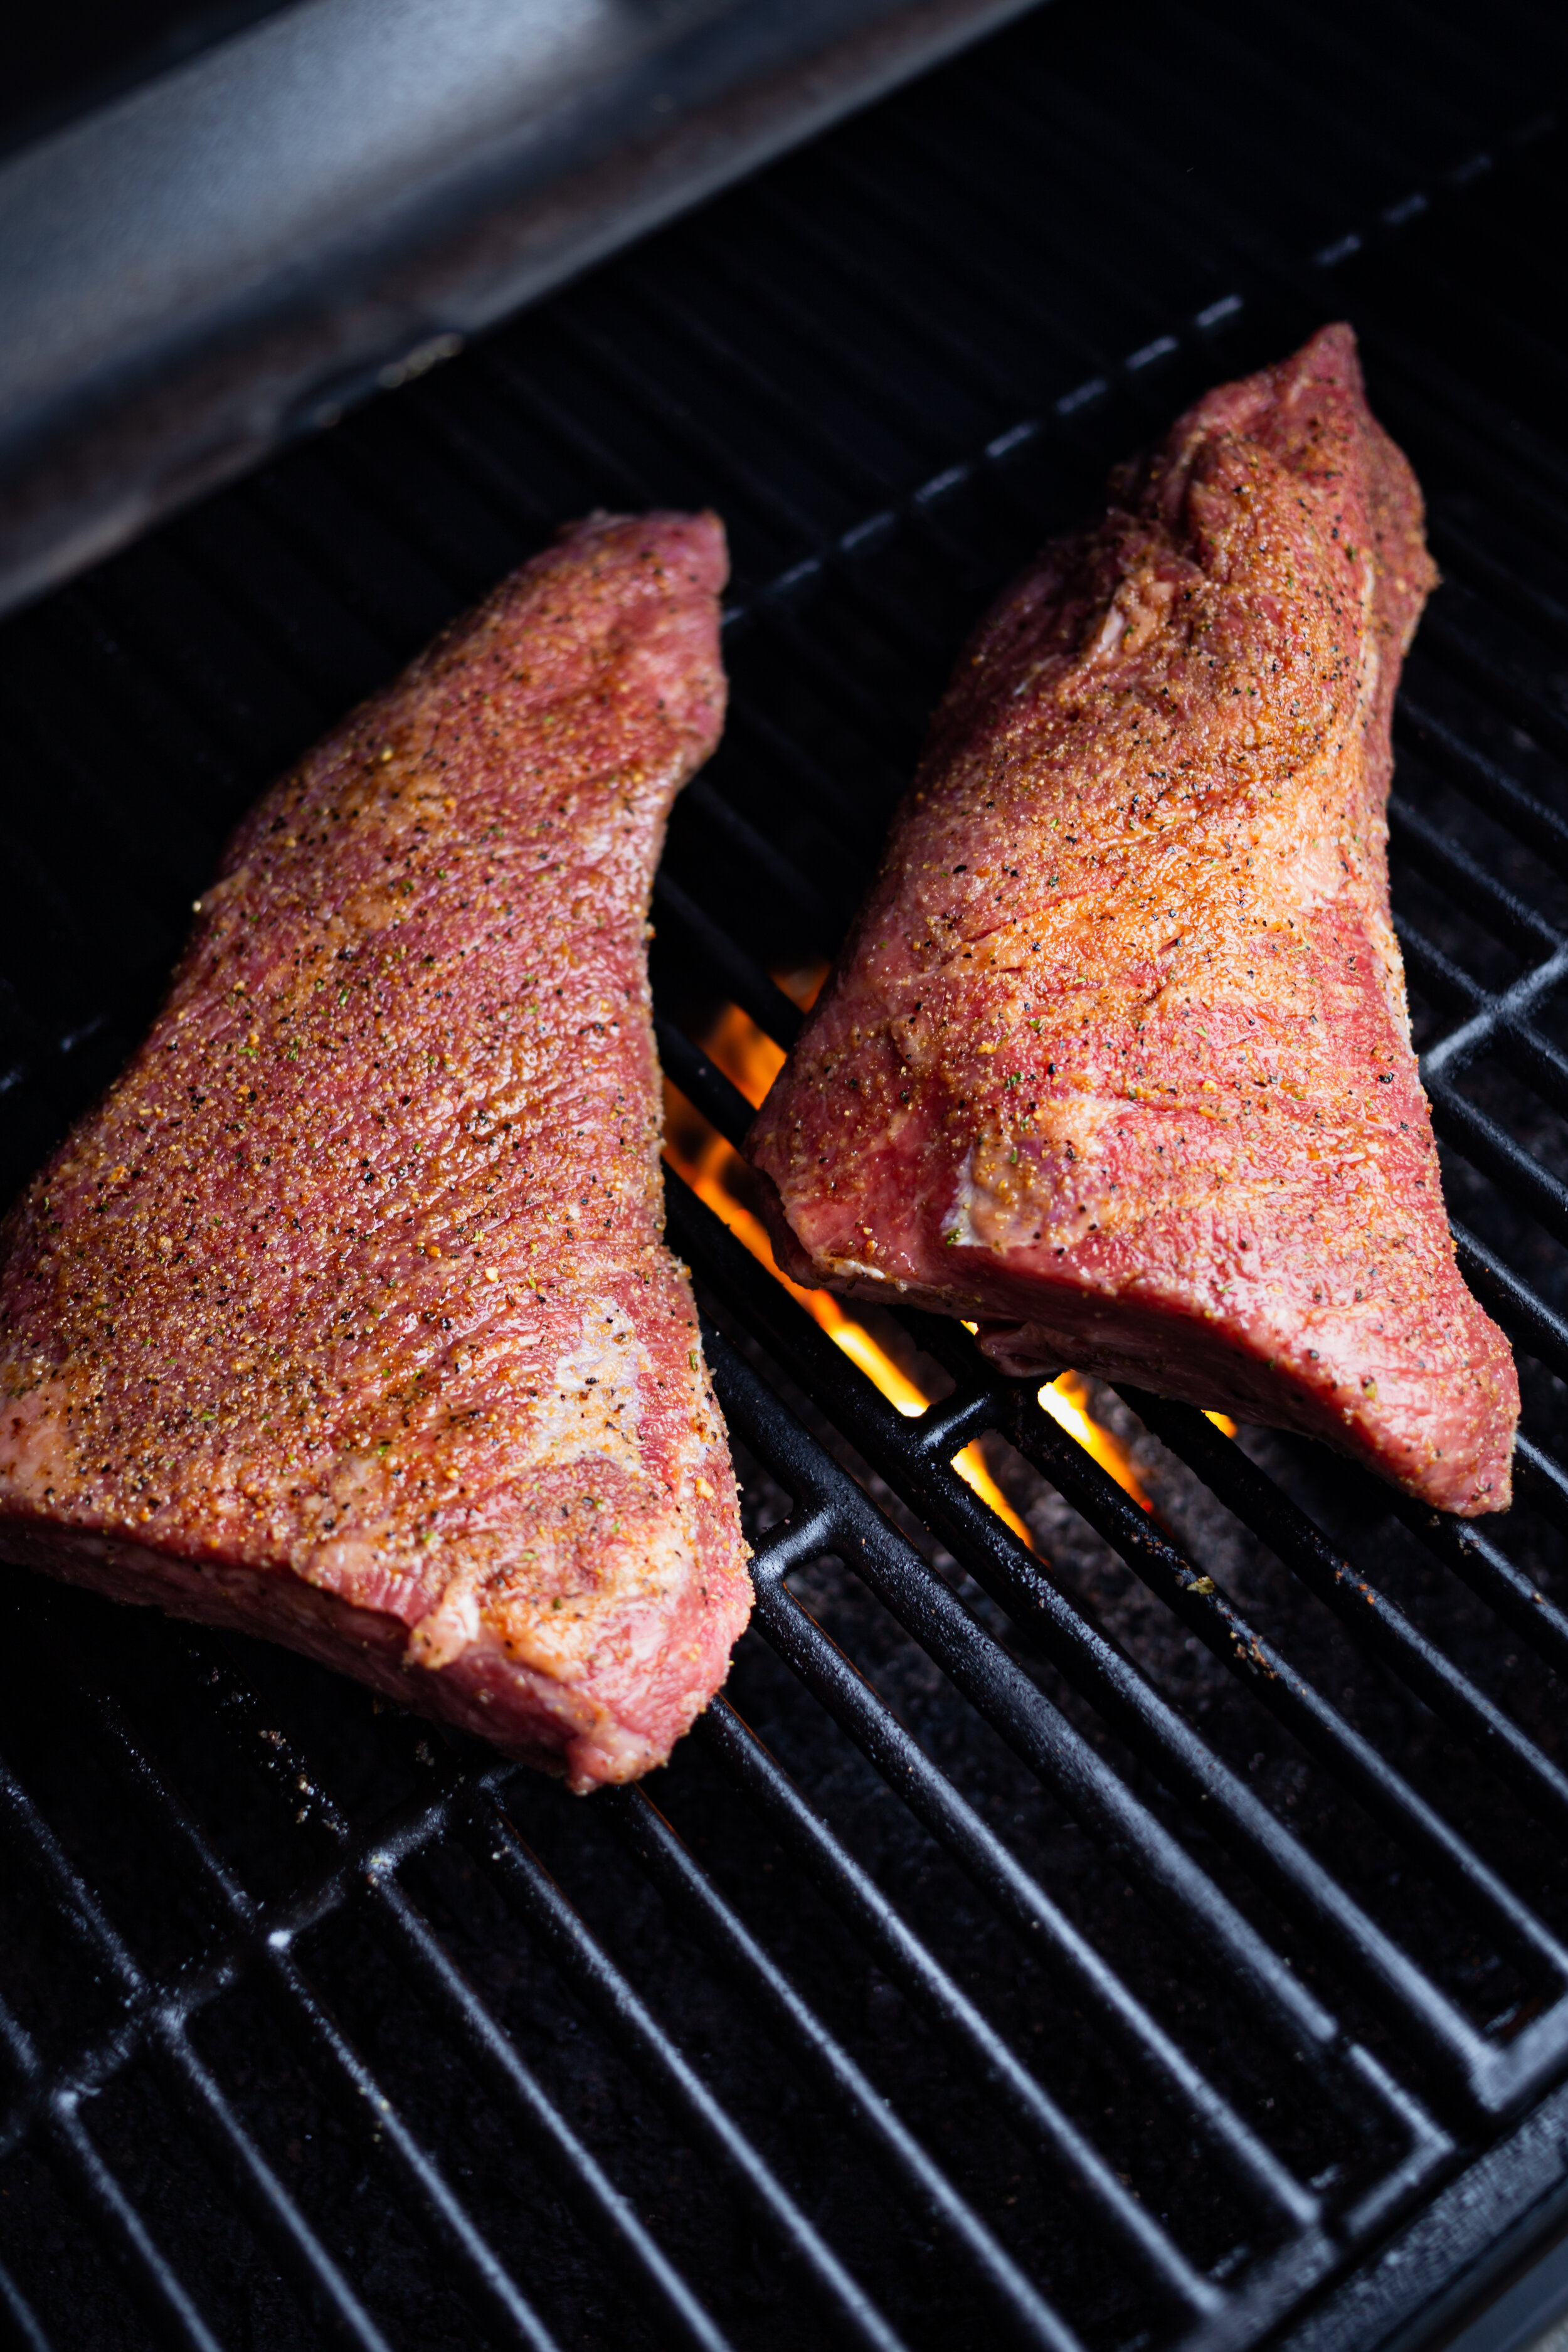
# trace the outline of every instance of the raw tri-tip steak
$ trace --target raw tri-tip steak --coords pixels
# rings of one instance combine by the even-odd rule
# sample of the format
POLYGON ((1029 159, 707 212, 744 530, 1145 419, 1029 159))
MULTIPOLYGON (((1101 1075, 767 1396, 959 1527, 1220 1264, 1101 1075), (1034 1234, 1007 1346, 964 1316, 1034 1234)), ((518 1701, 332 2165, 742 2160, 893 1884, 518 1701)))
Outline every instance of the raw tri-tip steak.
POLYGON ((1331 326, 1286 362, 1200 399, 1152 457, 1119 470, 1102 521, 1050 547, 985 618, 960 661, 873 887, 829 983, 751 1132, 781 1261, 795 1278, 884 1300, 898 1297, 971 1320, 997 1363, 1020 1375, 1070 1366, 1331 1441, 1435 1507, 1468 1515, 1506 1507, 1519 1390, 1509 1347, 1458 1277, 1389 913, 1385 850, 1391 709, 1399 667, 1433 580, 1415 478, 1367 407, 1351 330, 1331 326))
POLYGON ((751 1603, 731 1466, 703 1364, 688 1276, 662 1244, 658 1084, 646 961, 647 897, 671 800, 717 741, 724 704, 717 609, 727 558, 714 517, 593 518, 519 572, 277 785, 238 828, 153 1030, 123 1075, 36 1180, 0 1233, 0 1556, 206 1622, 273 1637, 589 1788, 657 1765, 721 1684, 751 1603))

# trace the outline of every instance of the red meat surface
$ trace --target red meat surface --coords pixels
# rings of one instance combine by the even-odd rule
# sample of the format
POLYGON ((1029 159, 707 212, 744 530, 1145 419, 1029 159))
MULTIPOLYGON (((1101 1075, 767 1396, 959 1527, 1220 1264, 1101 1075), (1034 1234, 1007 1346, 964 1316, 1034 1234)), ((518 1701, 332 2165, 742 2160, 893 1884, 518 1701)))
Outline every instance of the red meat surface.
POLYGON ((730 1458, 702 1361, 689 1278, 660 1242, 659 1108, 645 950, 648 892, 672 797, 714 747, 724 709, 717 608, 727 558, 714 517, 594 518, 515 575, 278 784, 238 828, 153 1030, 120 1080, 38 1176, 0 1230, 0 1556, 185 1616, 272 1637, 589 1788, 657 1765, 722 1681, 752 1599, 730 1458))
POLYGON ((1150 459, 1120 470, 1100 524, 1052 545, 992 611, 962 656, 866 907, 750 1138, 783 1266, 796 1279, 887 1302, 900 1297, 970 1320, 995 1361, 1019 1375, 1070 1366, 1331 1441, 1435 1507, 1468 1515, 1506 1507, 1519 1391, 1509 1347, 1458 1277, 1389 913, 1385 850, 1391 706, 1400 664, 1433 581, 1414 475, 1367 409, 1351 330, 1333 326, 1282 364, 1205 395, 1150 459))

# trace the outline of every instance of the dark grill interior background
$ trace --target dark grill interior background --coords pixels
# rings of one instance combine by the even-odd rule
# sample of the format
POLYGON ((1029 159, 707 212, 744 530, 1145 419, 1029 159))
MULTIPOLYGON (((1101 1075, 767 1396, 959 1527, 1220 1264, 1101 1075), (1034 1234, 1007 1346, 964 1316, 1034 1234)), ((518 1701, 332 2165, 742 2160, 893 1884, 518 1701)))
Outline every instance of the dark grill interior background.
MULTIPOLYGON (((731 528, 734 715, 721 754, 678 808, 659 892, 655 971, 667 1069, 731 1136, 745 1107, 690 1043, 731 1000, 786 1041, 795 1013, 769 976, 832 952, 958 643, 987 595, 1198 388, 1284 353, 1327 317, 1356 321, 1376 407, 1418 466, 1445 578, 1409 666, 1399 722, 1394 889, 1466 1273, 1518 1345, 1526 1403, 1516 1509, 1471 1531, 1432 1520, 1321 1452, 1142 1399, 1102 1397, 1159 1506, 1149 1517, 952 1328, 907 1322, 954 1387, 920 1423, 902 1420, 672 1177, 672 1234, 695 1268, 746 1494, 761 1601, 721 1703, 647 1788, 576 1801, 281 1654, 216 1639, 7 1573, 0 1790, 0 2329, 26 2347, 710 2347, 1251 2345, 1568 2076, 1567 1474, 1568 1244, 1568 368, 1561 285, 1563 17, 1552 5, 1063 1, 897 95, 9 623, 0 636, 5 807, 0 1001, 4 1182, 12 1190, 134 1041, 230 823, 279 768, 563 520, 595 506, 713 503, 731 528), (947 1465, 979 1431, 1038 1551, 1018 1544, 947 1465)), ((1542 2194, 1567 2171, 1557 2136, 1534 2160, 1542 2194)))

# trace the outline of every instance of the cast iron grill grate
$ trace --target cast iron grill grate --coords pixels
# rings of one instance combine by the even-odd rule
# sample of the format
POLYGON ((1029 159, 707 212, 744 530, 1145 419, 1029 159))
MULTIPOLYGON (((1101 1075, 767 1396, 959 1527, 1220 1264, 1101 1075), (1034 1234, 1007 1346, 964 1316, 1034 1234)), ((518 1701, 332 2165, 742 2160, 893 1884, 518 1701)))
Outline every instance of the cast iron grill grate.
POLYGON ((657 901, 661 1052, 689 1112, 735 1139, 750 1108, 704 1040, 727 1005, 782 1045, 799 1019, 783 976, 832 950, 956 644, 984 597, 1196 388, 1283 352, 1328 315, 1356 320, 1378 407, 1422 471, 1445 572, 1401 701, 1394 892, 1466 1274, 1519 1345, 1527 1401, 1516 1511, 1479 1531, 1432 1520, 1322 1455, 1135 1394, 1100 1400, 1157 1507, 1147 1512, 1021 1387, 997 1380, 957 1328, 910 1315, 881 1333, 938 1401, 900 1413, 672 1171, 671 1232, 696 1273, 757 1548, 758 1612, 726 1696, 656 1782, 579 1804, 298 1663, 11 1579, 0 2022, 0 2314, 25 2346, 1250 2346, 1459 2175, 1470 2202, 1375 2308, 1383 2334, 1478 2252, 1481 2231, 1558 2189, 1568 2045, 1568 1759, 1563 1754, 1568 1018, 1568 467, 1552 267, 1563 152, 1542 106, 1562 43, 1544 10, 1500 8, 1482 48, 1458 14, 1377 5, 1284 13, 1268 53, 1237 6, 1049 11, 970 54, 9 625, 0 652, 11 777, 0 1005, 7 1178, 18 1180, 129 1045, 227 824, 272 772, 562 518, 596 503, 713 502, 737 553, 730 736, 679 810, 657 901), (1009 1520, 952 1466, 977 1440, 1009 1520))

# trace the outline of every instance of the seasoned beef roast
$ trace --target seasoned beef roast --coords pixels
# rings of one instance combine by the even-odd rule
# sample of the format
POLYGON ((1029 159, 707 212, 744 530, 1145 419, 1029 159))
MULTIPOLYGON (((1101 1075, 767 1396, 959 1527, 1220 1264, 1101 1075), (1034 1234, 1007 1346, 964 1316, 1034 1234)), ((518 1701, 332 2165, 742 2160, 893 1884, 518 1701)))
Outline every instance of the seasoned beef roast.
POLYGON ((1506 1507, 1519 1390, 1509 1348, 1458 1276, 1389 913, 1385 857, 1391 705, 1399 667, 1433 579, 1414 475, 1367 409, 1352 332, 1334 326, 1280 365, 1201 399, 1152 457, 1119 472, 1103 520, 1053 545, 996 605, 962 656, 866 908, 751 1137, 783 1265, 795 1278, 885 1301, 900 1297, 971 1320, 994 1360, 1020 1375, 1071 1366, 1331 1441, 1432 1505, 1468 1515, 1506 1507))
POLYGON ((659 1109, 644 940, 649 887, 671 799, 717 740, 725 697, 716 632, 726 552, 714 517, 594 518, 520 572, 281 782, 238 828, 156 1024, 129 1068, 37 1179, 0 1230, 0 1556, 190 1617, 273 1637, 589 1788, 657 1765, 721 1682, 751 1601, 731 1466, 702 1361, 689 1279, 660 1242, 659 1109))

